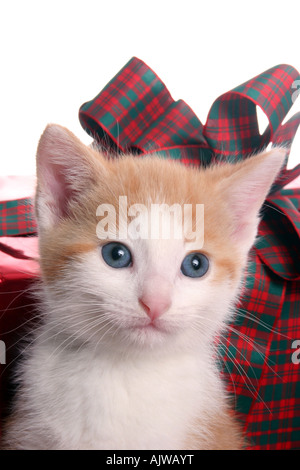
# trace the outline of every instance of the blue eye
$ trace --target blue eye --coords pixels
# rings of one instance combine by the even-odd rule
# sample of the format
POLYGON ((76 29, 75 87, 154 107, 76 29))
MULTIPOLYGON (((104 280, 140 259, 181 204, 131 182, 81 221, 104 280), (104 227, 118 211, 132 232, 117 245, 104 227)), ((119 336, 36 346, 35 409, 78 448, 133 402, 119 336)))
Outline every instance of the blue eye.
POLYGON ((200 253, 189 253, 184 259, 181 266, 181 271, 185 276, 193 278, 198 278, 204 276, 208 270, 209 266, 209 260, 204 254, 200 253))
POLYGON ((119 243, 112 242, 107 244, 102 247, 102 256, 105 262, 110 266, 114 268, 123 268, 127 267, 132 264, 132 259, 130 250, 123 244, 119 243))

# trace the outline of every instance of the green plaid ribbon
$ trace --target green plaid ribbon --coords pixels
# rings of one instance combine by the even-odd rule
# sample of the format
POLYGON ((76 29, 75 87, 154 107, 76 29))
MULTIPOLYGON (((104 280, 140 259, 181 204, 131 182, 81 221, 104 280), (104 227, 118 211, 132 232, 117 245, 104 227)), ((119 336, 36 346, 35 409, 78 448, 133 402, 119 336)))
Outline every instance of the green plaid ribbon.
POLYGON ((36 234, 37 229, 35 220, 33 212, 32 199, 30 198, 20 198, 22 199, 4 201, 0 202, 0 236, 9 236, 32 235, 36 234))

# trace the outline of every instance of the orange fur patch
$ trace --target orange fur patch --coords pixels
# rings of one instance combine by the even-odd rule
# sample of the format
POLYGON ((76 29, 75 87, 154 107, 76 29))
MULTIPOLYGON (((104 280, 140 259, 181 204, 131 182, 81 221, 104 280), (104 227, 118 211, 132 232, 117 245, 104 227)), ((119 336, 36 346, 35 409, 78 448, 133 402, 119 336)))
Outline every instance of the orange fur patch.
MULTIPOLYGON (((237 421, 229 409, 222 409, 213 417, 210 416, 209 420, 205 424, 205 435, 197 434, 197 427, 199 421, 201 420, 195 421, 194 432, 190 434, 185 444, 184 448, 190 450, 244 450, 247 444, 246 439, 242 430, 242 424, 237 421)), ((203 425, 202 423, 201 429, 203 429, 203 425)))

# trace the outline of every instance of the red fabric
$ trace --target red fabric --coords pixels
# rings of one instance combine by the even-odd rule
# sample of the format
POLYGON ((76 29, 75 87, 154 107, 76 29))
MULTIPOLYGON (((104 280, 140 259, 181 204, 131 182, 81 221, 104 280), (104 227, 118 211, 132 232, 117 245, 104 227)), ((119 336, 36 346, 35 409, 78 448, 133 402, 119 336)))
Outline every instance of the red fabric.
MULTIPOLYGON (((17 361, 20 354, 19 346, 21 340, 26 336, 27 332, 28 321, 34 316, 34 302, 30 290, 34 280, 39 277, 39 268, 37 260, 38 254, 38 241, 37 237, 29 237, 17 236, 15 237, 0 237, 0 340, 4 342, 6 349, 6 364, 0 364, 0 416, 4 415, 6 411, 6 407, 11 391, 11 373, 13 369, 13 364, 17 361)), ((35 180, 34 176, 24 177, 15 177, 4 177, 0 178, 0 200, 4 201, 30 197, 34 194, 35 180)))

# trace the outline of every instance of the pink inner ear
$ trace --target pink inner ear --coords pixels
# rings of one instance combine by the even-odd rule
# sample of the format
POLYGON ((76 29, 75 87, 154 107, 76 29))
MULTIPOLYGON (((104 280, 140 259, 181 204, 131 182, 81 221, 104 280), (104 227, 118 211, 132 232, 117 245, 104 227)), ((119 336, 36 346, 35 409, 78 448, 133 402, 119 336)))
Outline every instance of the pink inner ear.
POLYGON ((251 222, 247 223, 238 222, 233 231, 233 237, 237 242, 241 241, 246 240, 251 237, 253 237, 253 241, 254 241, 255 233, 256 232, 258 219, 255 219, 251 222))
POLYGON ((260 203, 263 200, 265 193, 260 187, 250 187, 255 185, 250 185, 248 186, 236 188, 236 190, 232 192, 231 201, 232 199, 231 209, 233 213, 234 217, 238 224, 242 224, 249 223, 253 219, 253 215, 256 214, 259 209, 260 203))
POLYGON ((260 210, 275 178, 282 165, 285 152, 280 149, 253 157, 238 166, 238 171, 231 176, 227 181, 227 195, 229 208, 233 217, 233 221, 234 225, 233 232, 234 237, 237 242, 253 243, 255 238, 258 224, 260 210))
POLYGON ((46 196, 47 202, 48 207, 51 208, 52 213, 58 218, 62 218, 67 216, 68 214, 69 201, 72 199, 72 190, 66 179, 64 172, 67 169, 60 165, 49 164, 45 169, 41 165, 40 172, 40 176, 42 180, 42 185, 41 187, 46 196))
POLYGON ((233 216, 234 223, 233 234, 234 239, 238 242, 242 242, 253 238, 252 242, 254 242, 258 223, 259 210, 266 194, 266 186, 258 185, 253 185, 251 180, 249 182, 238 188, 231 193, 231 212, 233 216))
POLYGON ((58 218, 62 218, 69 215, 72 203, 76 202, 81 194, 95 181, 95 173, 92 159, 87 158, 88 151, 86 146, 79 141, 71 132, 66 129, 56 125, 48 125, 40 139, 37 154, 37 169, 38 185, 37 202, 38 210, 45 224, 53 224, 58 218))

